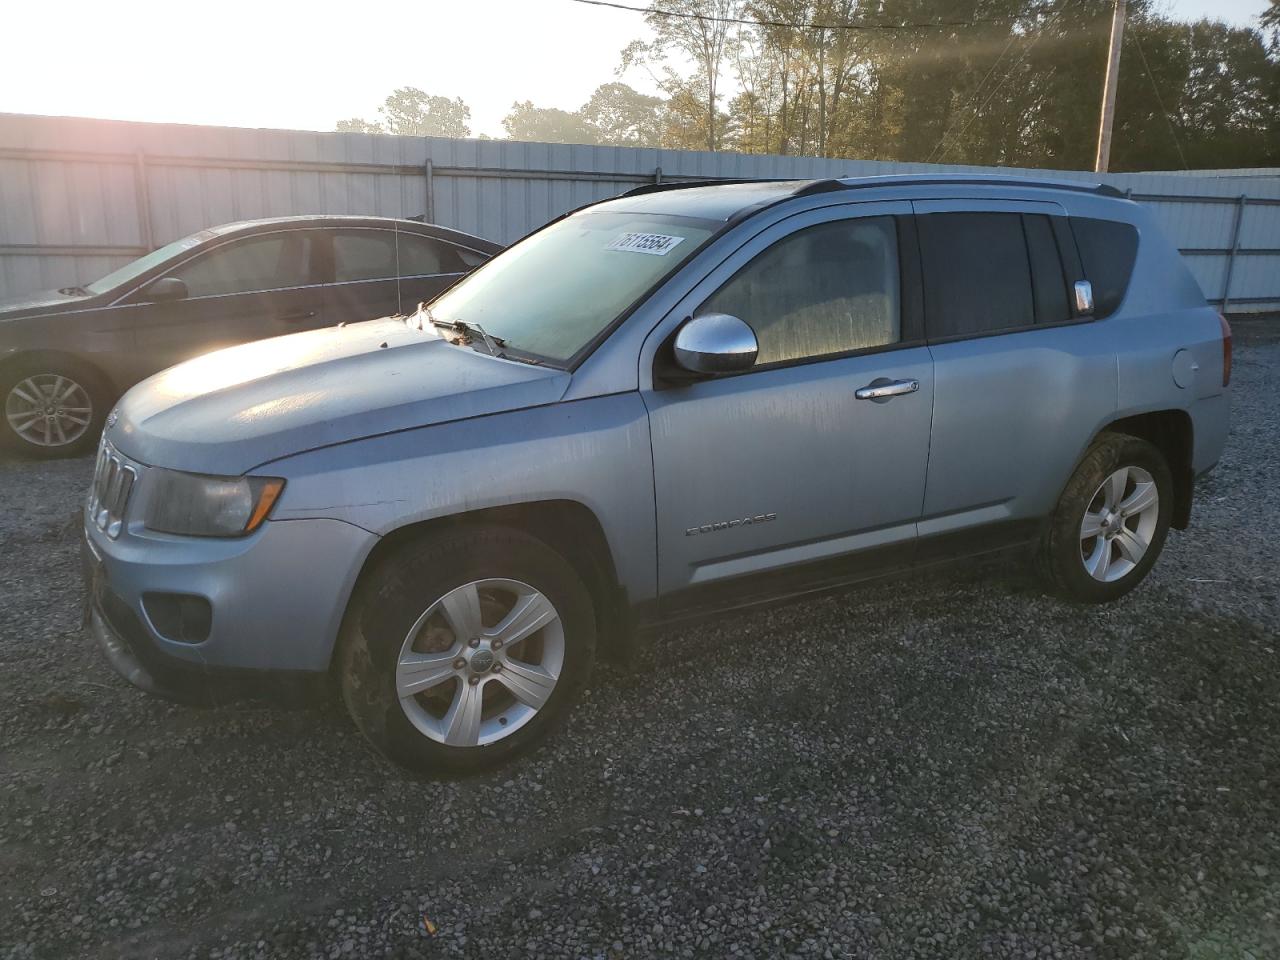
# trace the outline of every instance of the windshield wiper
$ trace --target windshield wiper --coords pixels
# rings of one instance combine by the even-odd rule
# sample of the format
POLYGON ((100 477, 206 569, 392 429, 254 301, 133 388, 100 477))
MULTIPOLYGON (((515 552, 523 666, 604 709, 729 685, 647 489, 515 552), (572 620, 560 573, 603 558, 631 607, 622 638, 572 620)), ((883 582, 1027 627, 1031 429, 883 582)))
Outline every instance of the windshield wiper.
POLYGON ((62 288, 56 292, 69 296, 86 296, 90 295, 90 291, 82 286, 71 286, 62 288))
POLYGON ((437 328, 451 330, 459 334, 469 343, 474 343, 478 338, 490 355, 506 359, 505 355, 499 348, 505 345, 505 339, 491 336, 477 323, 468 323, 461 320, 451 321, 438 320, 434 316, 427 305, 424 303, 419 305, 417 313, 420 330, 423 317, 429 323, 437 328))

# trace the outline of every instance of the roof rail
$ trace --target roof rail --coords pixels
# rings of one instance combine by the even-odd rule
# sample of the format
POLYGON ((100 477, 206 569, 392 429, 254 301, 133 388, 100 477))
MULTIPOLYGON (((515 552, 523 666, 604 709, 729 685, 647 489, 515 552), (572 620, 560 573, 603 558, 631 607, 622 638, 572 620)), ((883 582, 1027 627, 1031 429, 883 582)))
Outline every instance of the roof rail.
POLYGON ((1127 195, 1116 187, 1098 182, 992 174, 957 173, 953 174, 917 174, 853 175, 837 178, 805 180, 797 178, 737 178, 664 181, 660 183, 641 185, 620 195, 628 197, 673 190, 733 184, 795 182, 799 184, 791 196, 807 196, 842 189, 865 189, 895 185, 968 185, 1017 186, 1082 192, 1123 199, 1127 195))
POLYGON ((1091 193, 1124 199, 1124 192, 1113 186, 1099 182, 1071 180, 1032 176, 964 173, 944 174, 920 174, 854 175, 840 178, 839 182, 846 188, 870 188, 896 184, 909 185, 981 185, 1033 187, 1091 193))
POLYGON ((673 190, 714 186, 749 183, 787 182, 796 178, 706 178, 704 179, 676 180, 667 180, 659 183, 645 184, 619 194, 620 197, 629 197, 673 190))

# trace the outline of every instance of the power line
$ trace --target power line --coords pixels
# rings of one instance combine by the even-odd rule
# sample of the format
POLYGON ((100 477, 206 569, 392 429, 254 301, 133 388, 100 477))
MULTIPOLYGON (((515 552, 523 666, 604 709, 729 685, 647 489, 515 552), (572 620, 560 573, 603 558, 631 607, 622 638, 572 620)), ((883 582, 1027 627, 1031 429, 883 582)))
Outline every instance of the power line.
MULTIPOLYGON (((1000 53, 980 82, 974 90, 973 99, 976 100, 978 96, 1012 45, 1018 34, 1011 32, 1009 39, 1000 53)), ((944 143, 954 127, 960 115, 958 112, 949 122, 940 139, 924 162, 932 162, 934 156, 944 143)))
POLYGON ((1146 72, 1152 84, 1153 90, 1157 104, 1169 128, 1170 133, 1184 170, 1190 169, 1188 164, 1170 114, 1165 107, 1159 92, 1158 86, 1148 62, 1138 31, 1134 29, 1131 34, 1137 45, 1146 72))
MULTIPOLYGON (((959 133, 953 143, 962 139, 969 128, 1004 84, 1027 58, 1038 41, 1052 24, 1071 4, 1074 0, 1066 0, 1056 12, 1050 17, 1036 34, 1018 59, 1009 69, 979 106, 959 133)), ((945 158, 947 150, 943 150, 939 156, 940 161, 945 158)), ((942 139, 938 145, 942 147, 942 139)))
POLYGON ((638 7, 605 0, 570 0, 577 3, 663 17, 697 20, 705 22, 811 30, 883 30, 896 31, 916 29, 966 27, 981 24, 995 24, 1006 25, 1021 18, 1017 16, 1006 18, 981 18, 970 20, 960 20, 890 23, 863 21, 855 23, 796 22, 775 20, 722 17, 690 12, 670 11, 652 7, 638 7))

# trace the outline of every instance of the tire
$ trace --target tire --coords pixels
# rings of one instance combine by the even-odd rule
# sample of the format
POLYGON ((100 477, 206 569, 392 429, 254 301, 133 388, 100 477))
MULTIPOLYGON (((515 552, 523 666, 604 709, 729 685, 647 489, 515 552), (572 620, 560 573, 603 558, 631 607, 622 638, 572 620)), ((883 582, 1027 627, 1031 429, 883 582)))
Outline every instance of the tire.
POLYGON ((588 590, 565 558, 541 541, 517 530, 493 527, 465 527, 407 542, 388 553, 364 576, 347 611, 339 641, 338 662, 343 699, 358 729, 387 759, 409 769, 428 774, 470 773, 502 764, 533 748, 561 724, 589 677, 596 647, 594 610, 588 590))
POLYGON ((1092 445, 1067 484, 1052 515, 1039 549, 1039 568, 1051 591, 1067 599, 1090 603, 1112 602, 1133 589, 1144 579, 1160 555, 1170 526, 1174 498, 1171 472, 1161 452, 1150 442, 1124 434, 1104 432, 1092 445))
POLYGON ((36 355, 22 358, 0 370, 0 447, 31 457, 42 459, 76 456, 91 451, 99 441, 112 396, 105 379, 91 367, 72 358, 36 355))

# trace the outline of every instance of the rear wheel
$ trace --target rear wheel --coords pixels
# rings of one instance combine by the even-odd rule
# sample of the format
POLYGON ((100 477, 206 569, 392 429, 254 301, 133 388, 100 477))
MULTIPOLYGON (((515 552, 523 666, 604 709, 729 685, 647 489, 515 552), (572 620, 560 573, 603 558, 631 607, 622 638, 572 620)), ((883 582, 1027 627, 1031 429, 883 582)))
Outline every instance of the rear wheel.
POLYGON ((1105 433, 1096 441, 1074 473, 1060 499, 1041 547, 1040 566, 1053 591, 1068 598, 1088 602, 1105 602, 1116 599, 1137 586, 1153 566, 1164 545, 1172 516, 1173 496, 1171 473, 1160 451, 1147 441, 1123 434, 1105 433))
POLYGON ((595 649, 594 615, 589 594, 569 563, 544 543, 518 531, 495 528, 465 528, 406 544, 384 557, 366 577, 345 619, 339 659, 344 700, 359 729, 385 756, 402 765, 425 772, 466 772, 499 764, 533 747, 561 722, 589 676, 595 649))
POLYGON ((100 376, 88 367, 65 358, 32 358, 20 361, 0 373, 0 400, 3 404, 3 420, 0 431, 5 447, 40 459, 75 455, 88 451, 97 443, 107 411, 108 395, 100 376))

